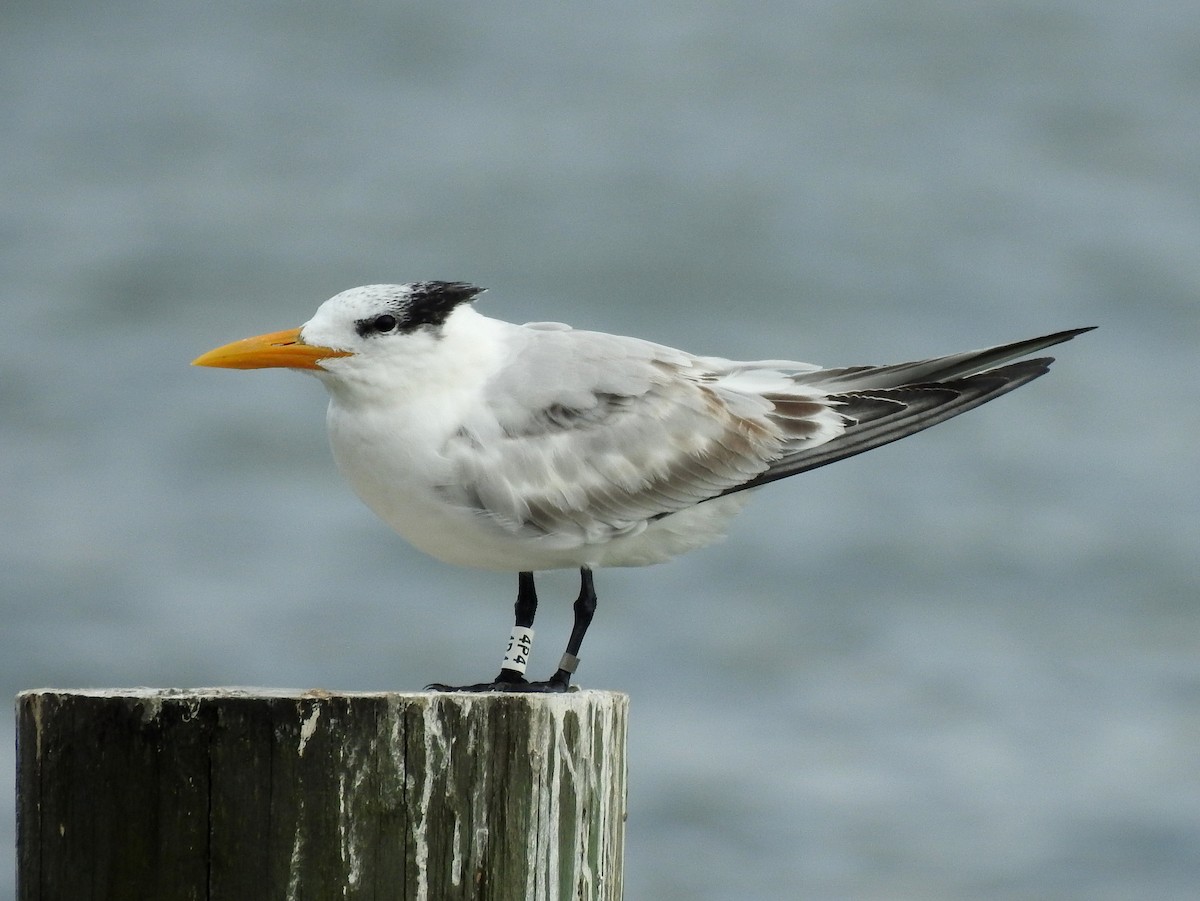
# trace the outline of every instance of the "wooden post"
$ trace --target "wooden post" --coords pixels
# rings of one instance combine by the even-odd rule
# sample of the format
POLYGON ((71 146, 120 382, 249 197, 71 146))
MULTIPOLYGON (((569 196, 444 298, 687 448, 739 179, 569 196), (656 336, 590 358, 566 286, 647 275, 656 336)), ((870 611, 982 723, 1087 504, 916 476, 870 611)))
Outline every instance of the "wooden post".
POLYGON ((628 698, 621 694, 580 690, 561 695, 415 693, 355 694, 218 689, 189 691, 137 689, 106 691, 28 691, 18 696, 18 896, 21 901, 72 901, 78 899, 223 901, 365 899, 620 899, 626 788, 625 748, 628 698))

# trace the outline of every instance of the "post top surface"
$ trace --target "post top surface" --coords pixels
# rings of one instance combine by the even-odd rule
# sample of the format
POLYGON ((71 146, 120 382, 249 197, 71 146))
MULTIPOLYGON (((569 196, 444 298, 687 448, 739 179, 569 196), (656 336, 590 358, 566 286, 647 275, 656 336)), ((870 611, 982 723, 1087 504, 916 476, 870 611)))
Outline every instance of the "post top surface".
POLYGON ((385 699, 415 701, 452 701, 457 698, 468 699, 477 702, 481 699, 520 698, 550 702, 555 699, 570 699, 577 702, 628 697, 622 693, 595 689, 572 688, 564 694, 503 692, 369 691, 343 691, 320 689, 302 689, 271 687, 224 686, 187 688, 126 687, 102 688, 44 688, 24 690, 18 694, 18 699, 32 699, 46 696, 167 701, 178 700, 183 701, 262 698, 267 699, 322 700, 345 699, 385 699))

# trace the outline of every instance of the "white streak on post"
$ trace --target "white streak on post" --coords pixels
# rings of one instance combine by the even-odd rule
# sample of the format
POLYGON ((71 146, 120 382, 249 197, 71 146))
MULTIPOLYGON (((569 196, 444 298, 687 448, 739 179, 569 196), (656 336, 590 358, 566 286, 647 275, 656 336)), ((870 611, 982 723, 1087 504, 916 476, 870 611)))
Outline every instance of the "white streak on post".
POLYGON ((313 702, 311 711, 307 716, 302 719, 299 736, 298 756, 303 757, 306 747, 316 730, 322 711, 321 706, 319 702, 313 702))

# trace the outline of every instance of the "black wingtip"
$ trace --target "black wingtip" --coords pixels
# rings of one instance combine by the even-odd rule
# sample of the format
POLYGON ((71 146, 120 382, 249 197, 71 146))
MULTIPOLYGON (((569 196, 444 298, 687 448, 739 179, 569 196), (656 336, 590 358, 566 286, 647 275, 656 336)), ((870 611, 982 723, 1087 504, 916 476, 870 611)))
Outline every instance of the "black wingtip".
POLYGON ((1082 334, 1095 330, 1097 326, 1086 326, 1048 334, 1041 337, 1018 342, 992 349, 1004 353, 1009 359, 1069 341, 1082 334))

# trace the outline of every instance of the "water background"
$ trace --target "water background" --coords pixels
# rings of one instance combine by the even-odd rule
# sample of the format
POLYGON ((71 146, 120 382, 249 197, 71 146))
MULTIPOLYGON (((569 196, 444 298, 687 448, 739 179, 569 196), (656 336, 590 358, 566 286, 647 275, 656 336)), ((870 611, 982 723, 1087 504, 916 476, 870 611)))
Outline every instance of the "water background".
MULTIPOLYGON (((479 309, 515 321, 552 318, 731 357, 790 357, 831 364, 909 360, 1086 324, 1101 329, 1063 347, 1051 376, 932 432, 762 491, 723 544, 660 567, 599 573, 600 605, 579 681, 632 695, 627 894, 628 899, 1185 899, 1200 885, 1200 353, 1200 7, 1182 0, 997 2, 527 3, 8 3, 0 11, 0 696, 35 687, 256 685, 393 690, 491 675, 508 629, 515 579, 443 566, 406 547, 339 482, 325 445, 321 386, 291 373, 197 371, 187 362, 218 342, 303 323, 323 298, 360 283, 461 278, 490 288, 479 309)), ((568 631, 574 576, 544 576, 535 665, 549 672, 568 631)), ((14 844, 11 780, 2 780, 0 845, 14 844)), ((12 773, 12 723, 1 720, 0 769, 12 773)), ((0 899, 12 892, 12 853, 0 856, 0 899)))

